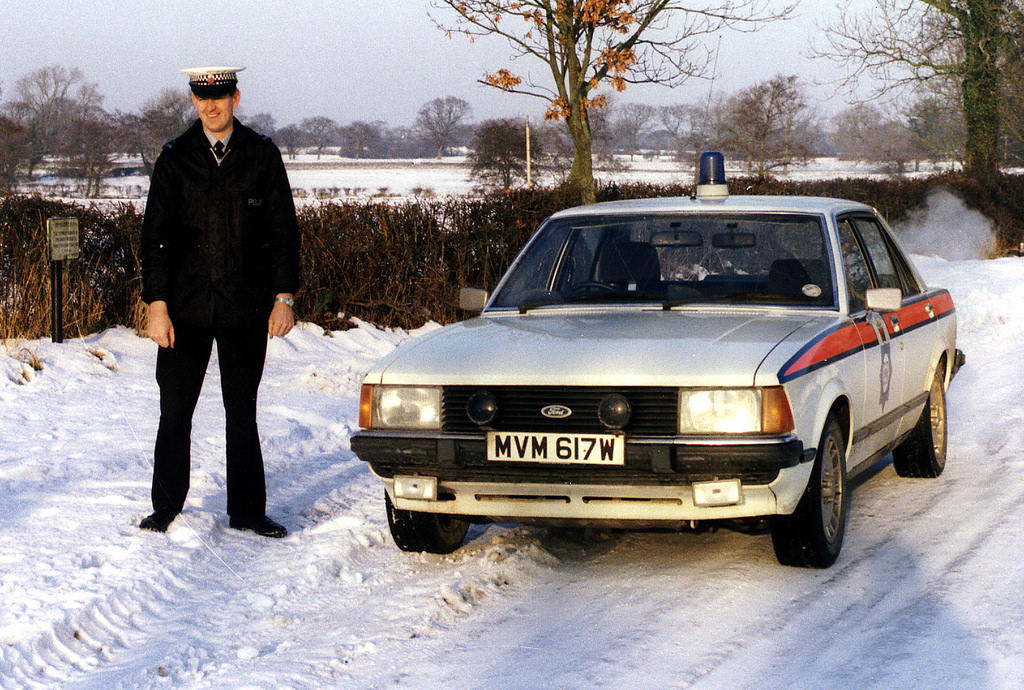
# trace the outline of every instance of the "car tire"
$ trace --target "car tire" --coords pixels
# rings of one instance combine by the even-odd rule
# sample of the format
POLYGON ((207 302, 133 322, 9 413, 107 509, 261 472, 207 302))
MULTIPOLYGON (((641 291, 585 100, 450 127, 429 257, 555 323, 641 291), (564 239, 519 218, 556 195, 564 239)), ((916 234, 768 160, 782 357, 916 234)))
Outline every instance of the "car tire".
POLYGON ((395 544, 403 551, 445 554, 453 552, 462 545, 469 527, 468 521, 448 515, 396 509, 386 491, 385 501, 389 526, 395 544))
POLYGON ((944 470, 946 458, 947 440, 947 414, 943 376, 944 372, 941 366, 936 372, 930 388, 927 401, 911 433, 900 445, 893 449, 893 467, 900 477, 930 478, 938 477, 944 470))
POLYGON ((844 536, 848 510, 847 478, 845 469, 846 439, 836 418, 830 415, 825 424, 808 484, 796 510, 790 515, 772 517, 771 528, 772 542, 777 559, 782 565, 816 568, 827 568, 835 562, 840 552, 844 536))

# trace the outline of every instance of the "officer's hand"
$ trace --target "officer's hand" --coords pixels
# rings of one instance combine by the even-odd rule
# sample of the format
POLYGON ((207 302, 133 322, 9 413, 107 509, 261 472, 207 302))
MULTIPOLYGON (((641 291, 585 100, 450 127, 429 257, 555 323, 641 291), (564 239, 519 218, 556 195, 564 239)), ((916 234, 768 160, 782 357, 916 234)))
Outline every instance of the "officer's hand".
POLYGON ((293 311, 291 307, 281 302, 275 302, 270 316, 268 322, 268 332, 270 337, 282 337, 288 334, 294 325, 295 320, 293 311))
POLYGON ((173 348, 175 341, 174 328, 168 313, 166 301, 155 301, 149 305, 146 331, 147 337, 154 341, 162 348, 173 348))

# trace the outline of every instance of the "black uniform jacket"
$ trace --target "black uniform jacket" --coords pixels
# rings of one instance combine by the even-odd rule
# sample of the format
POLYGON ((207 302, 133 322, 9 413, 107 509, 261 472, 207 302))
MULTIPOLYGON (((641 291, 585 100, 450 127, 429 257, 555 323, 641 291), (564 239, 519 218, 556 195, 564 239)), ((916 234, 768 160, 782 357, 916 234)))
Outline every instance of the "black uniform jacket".
POLYGON ((165 145, 155 164, 141 232, 142 300, 149 303, 166 300, 172 324, 195 326, 227 326, 249 324, 267 320, 277 293, 294 293, 299 287, 299 242, 293 199, 280 152, 272 141, 235 121, 226 156, 218 167, 199 120, 183 135, 165 145))

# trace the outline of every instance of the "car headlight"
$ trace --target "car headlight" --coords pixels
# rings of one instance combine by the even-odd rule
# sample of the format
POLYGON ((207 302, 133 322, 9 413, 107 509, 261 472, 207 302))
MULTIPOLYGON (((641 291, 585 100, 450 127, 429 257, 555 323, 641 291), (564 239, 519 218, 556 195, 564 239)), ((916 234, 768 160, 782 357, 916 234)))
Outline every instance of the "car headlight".
POLYGON ((776 386, 764 388, 734 389, 681 389, 679 397, 679 432, 685 434, 741 434, 745 433, 782 434, 793 430, 794 426, 792 412, 784 388, 776 386))
POLYGON ((360 426, 364 428, 389 429, 439 429, 441 412, 441 389, 437 387, 374 385, 364 384, 361 391, 360 412, 360 426))

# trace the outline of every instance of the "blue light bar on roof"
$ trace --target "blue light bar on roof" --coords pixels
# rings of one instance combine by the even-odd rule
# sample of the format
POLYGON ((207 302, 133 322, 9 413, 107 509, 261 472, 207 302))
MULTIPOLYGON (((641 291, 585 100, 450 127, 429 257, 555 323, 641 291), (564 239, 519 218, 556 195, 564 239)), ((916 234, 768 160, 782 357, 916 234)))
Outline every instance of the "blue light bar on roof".
POLYGON ((697 198, 706 199, 720 199, 728 196, 728 189, 725 176, 724 157, 720 152, 711 151, 702 153, 699 160, 697 188, 696 193, 697 198))

